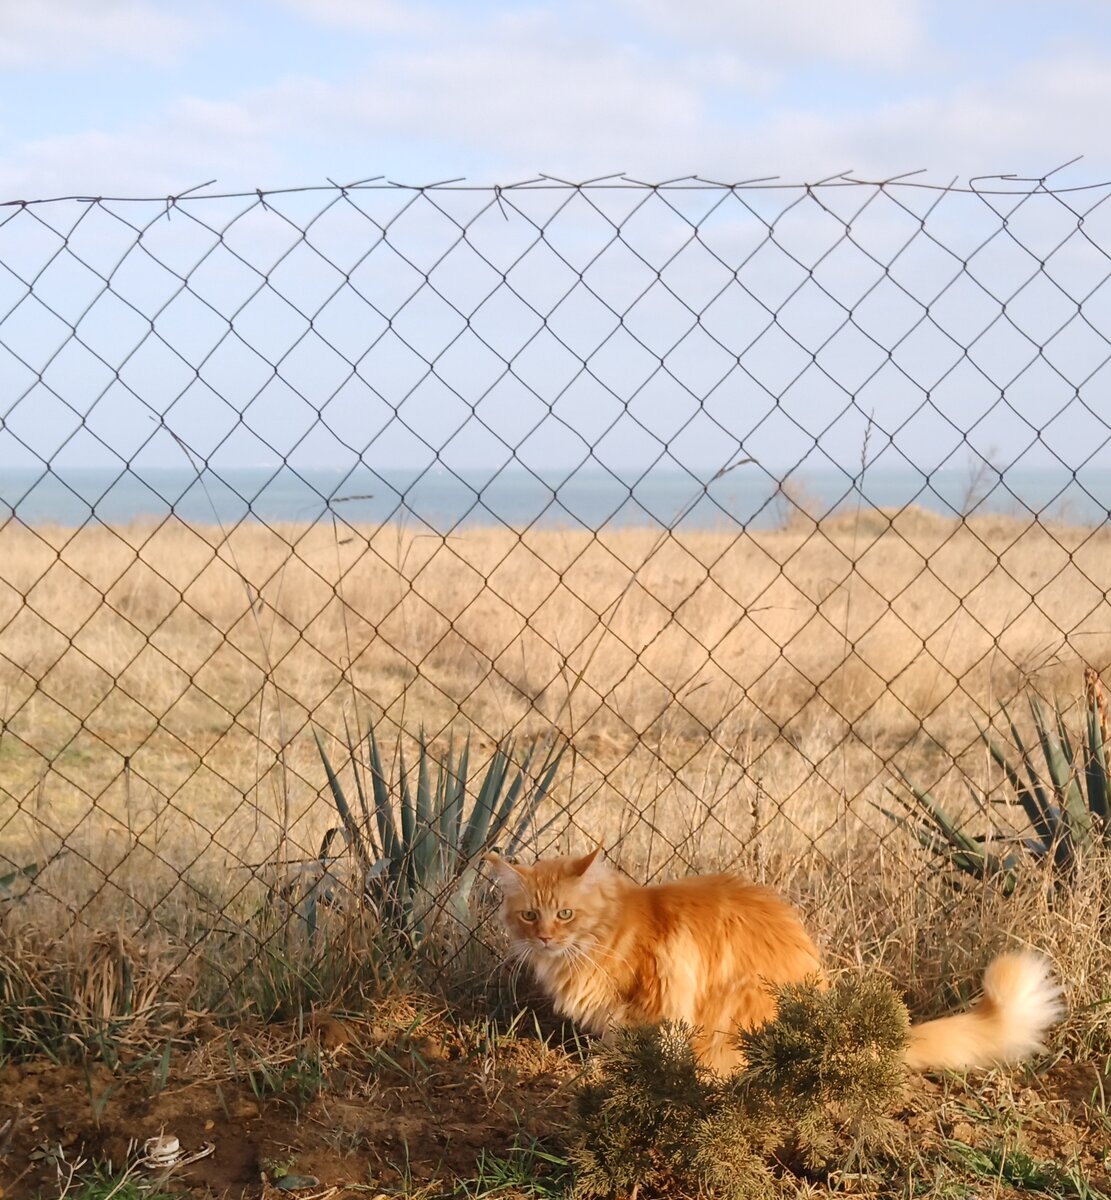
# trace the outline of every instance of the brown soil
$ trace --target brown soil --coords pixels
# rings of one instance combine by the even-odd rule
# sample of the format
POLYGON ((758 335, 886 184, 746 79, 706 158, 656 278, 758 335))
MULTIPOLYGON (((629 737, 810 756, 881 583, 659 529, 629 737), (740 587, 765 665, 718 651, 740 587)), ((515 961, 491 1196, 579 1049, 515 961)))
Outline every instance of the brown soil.
MULTIPOLYGON (((962 1146, 1008 1154, 1017 1149, 1037 1162, 1061 1168, 1079 1167, 1090 1186, 1105 1194, 1111 1186, 1107 1117, 1099 1111, 1099 1098, 1111 1085, 1111 1081, 1093 1062, 1058 1062, 1040 1074, 1029 1068, 1001 1070, 976 1077, 913 1077, 904 1110, 897 1115, 920 1155, 958 1151, 962 1146)), ((998 1194, 1011 1194, 1005 1186, 999 1186, 998 1194)))
MULTIPOLYGON (((185 1056, 180 1070, 172 1066, 165 1089, 153 1095, 151 1070, 113 1073, 101 1064, 87 1069, 41 1062, 8 1065, 0 1074, 0 1128, 13 1116, 6 1153, 0 1136, 0 1195, 6 1199, 57 1195, 55 1166, 41 1152, 60 1145, 68 1160, 127 1162, 129 1144, 165 1132, 177 1136, 186 1155, 214 1142, 212 1156, 174 1171, 171 1184, 184 1193, 207 1197, 244 1198, 286 1194, 268 1186, 285 1172, 317 1178, 312 1194, 335 1187, 340 1197, 406 1190, 436 1181, 472 1177, 482 1153, 501 1155, 560 1126, 576 1067, 567 1056, 528 1039, 509 1040, 483 1053, 467 1052, 457 1039, 417 1031, 416 1036, 386 1038, 371 1024, 329 1020, 299 1049, 324 1069, 319 1090, 310 1082, 299 1087, 288 1069, 280 1092, 261 1095, 261 1070, 256 1067, 256 1089, 246 1077, 246 1037, 219 1037, 185 1056), (239 1079, 231 1073, 229 1043, 239 1061, 239 1079)), ((257 1061, 270 1061, 274 1081, 291 1060, 289 1031, 271 1031, 249 1045, 257 1061)))
MULTIPOLYGON (((539 1138, 556 1154, 581 1060, 529 1037, 501 1038, 402 1008, 369 1021, 324 1017, 302 1039, 290 1027, 212 1033, 173 1060, 163 1089, 154 1089, 155 1067, 149 1059, 129 1070, 58 1065, 44 1061, 10 1064, 0 1072, 0 1131, 10 1117, 14 1125, 0 1137, 0 1198, 11 1200, 58 1195, 55 1165, 43 1152, 59 1146, 68 1160, 127 1162, 129 1145, 165 1131, 177 1136, 187 1155, 212 1141, 213 1155, 175 1171, 168 1186, 183 1195, 234 1200, 291 1195, 272 1186, 283 1172, 315 1177, 319 1185, 300 1194, 335 1198, 409 1193, 439 1182, 449 1194, 455 1181, 473 1178, 482 1154, 502 1156, 539 1138)), ((908 1157, 952 1159, 962 1146, 988 1151, 1019 1148, 1037 1162, 1080 1166, 1090 1185, 1107 1192, 1106 1121, 1096 1101, 1111 1084, 1092 1063, 1058 1063, 1040 1074, 1023 1068, 964 1079, 913 1078, 897 1120, 906 1131, 908 1157)), ((1012 1194, 1002 1179, 991 1194, 1012 1194)))

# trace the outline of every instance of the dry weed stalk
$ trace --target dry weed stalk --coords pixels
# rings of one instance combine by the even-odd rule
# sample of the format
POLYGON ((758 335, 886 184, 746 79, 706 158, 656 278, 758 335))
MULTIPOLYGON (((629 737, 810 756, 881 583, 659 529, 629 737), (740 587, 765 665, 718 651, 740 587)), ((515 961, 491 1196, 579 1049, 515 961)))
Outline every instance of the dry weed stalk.
POLYGON ((1106 749, 1108 745, 1108 733, 1107 704, 1105 692, 1101 677, 1098 671, 1089 666, 1085 668, 1085 690, 1088 707, 1095 710, 1098 716, 1098 724, 1100 735, 1099 746, 1106 749))

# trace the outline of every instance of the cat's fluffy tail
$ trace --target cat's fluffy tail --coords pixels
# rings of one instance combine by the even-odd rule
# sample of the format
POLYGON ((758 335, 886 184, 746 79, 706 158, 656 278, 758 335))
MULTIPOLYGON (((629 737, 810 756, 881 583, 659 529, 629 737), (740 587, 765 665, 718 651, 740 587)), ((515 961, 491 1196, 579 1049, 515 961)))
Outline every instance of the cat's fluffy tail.
POLYGON ((983 982, 983 996, 969 1011, 912 1026, 905 1062, 912 1069, 960 1070, 1019 1060, 1044 1048, 1043 1036, 1063 1013, 1061 989, 1053 979, 1047 960, 1030 952, 1015 952, 998 956, 986 969, 983 982))

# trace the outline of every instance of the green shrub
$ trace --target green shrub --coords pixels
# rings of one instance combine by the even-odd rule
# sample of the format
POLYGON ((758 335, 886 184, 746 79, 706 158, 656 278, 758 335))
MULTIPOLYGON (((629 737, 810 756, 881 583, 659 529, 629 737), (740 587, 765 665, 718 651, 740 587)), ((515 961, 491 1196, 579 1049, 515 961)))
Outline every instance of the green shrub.
POLYGON ((602 1051, 592 1078, 581 1088, 574 1111, 568 1155, 575 1168, 574 1193, 584 1200, 603 1200, 635 1194, 712 1196, 727 1200, 754 1200, 774 1193, 773 1162, 797 1162, 801 1169, 854 1165, 885 1156, 894 1148, 895 1127, 888 1115, 901 1095, 905 1074, 903 1059, 910 1024, 905 1008, 886 981, 842 981, 824 991, 812 983, 780 988, 777 1019, 738 1037, 748 1064, 727 1080, 714 1075, 697 1062, 691 1046, 690 1029, 674 1024, 623 1031, 613 1046, 602 1051))
POLYGON ((740 1198, 765 1194, 771 1176, 763 1158, 767 1146, 766 1127, 751 1121, 733 1091, 697 1061, 691 1046, 691 1029, 679 1024, 663 1025, 622 1031, 615 1044, 601 1053, 595 1078, 584 1084, 577 1098, 569 1157, 575 1169, 574 1195, 587 1199, 629 1196, 642 1192, 663 1195, 711 1190, 717 1196, 740 1198))
POLYGON ((778 992, 778 1018, 738 1038, 748 1066, 738 1081, 751 1111, 771 1113, 779 1125, 792 1129, 795 1143, 807 1165, 816 1166, 835 1158, 843 1162, 867 1160, 888 1149, 895 1130, 888 1116, 905 1082, 904 1055, 911 1025, 906 1008, 886 980, 872 978, 841 980, 824 992, 809 984, 788 985, 778 992))

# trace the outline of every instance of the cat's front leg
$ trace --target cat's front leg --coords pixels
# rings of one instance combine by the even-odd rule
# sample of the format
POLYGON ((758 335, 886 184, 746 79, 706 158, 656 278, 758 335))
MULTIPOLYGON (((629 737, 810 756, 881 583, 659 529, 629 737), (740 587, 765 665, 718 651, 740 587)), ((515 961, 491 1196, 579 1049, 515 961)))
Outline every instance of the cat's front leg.
POLYGON ((616 1016, 611 1015, 602 1028, 593 1039, 588 1051, 586 1062, 586 1074, 588 1078, 598 1077, 601 1073, 603 1061, 606 1051, 612 1050, 617 1044, 621 1033, 629 1026, 616 1016))
POLYGON ((621 1032, 629 1028, 646 1024, 643 1015, 636 1011, 633 1005, 615 999, 611 1003, 605 1019, 605 1027, 602 1035, 603 1043, 608 1046, 614 1045, 621 1032))

